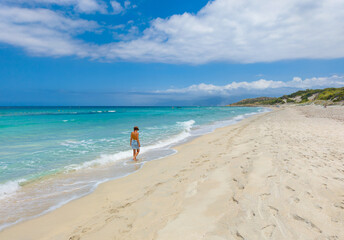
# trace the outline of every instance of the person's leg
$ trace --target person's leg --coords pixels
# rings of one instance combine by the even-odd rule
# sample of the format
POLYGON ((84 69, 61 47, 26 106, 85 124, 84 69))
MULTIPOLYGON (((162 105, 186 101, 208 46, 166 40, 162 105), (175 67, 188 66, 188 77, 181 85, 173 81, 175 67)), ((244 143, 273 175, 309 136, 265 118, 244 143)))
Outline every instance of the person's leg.
POLYGON ((140 149, 138 149, 136 150, 136 154, 135 158, 136 158, 140 151, 140 149))
POLYGON ((136 151, 137 150, 133 149, 133 160, 136 160, 136 151))

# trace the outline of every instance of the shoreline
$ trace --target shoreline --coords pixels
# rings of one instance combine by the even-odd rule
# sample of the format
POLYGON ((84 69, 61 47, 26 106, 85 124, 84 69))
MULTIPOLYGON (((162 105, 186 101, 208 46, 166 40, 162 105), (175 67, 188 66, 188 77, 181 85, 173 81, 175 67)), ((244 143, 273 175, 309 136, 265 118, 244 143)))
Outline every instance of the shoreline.
POLYGON ((177 153, 162 160, 149 162, 143 166, 141 170, 122 178, 103 183, 91 194, 68 203, 58 209, 37 218, 20 223, 0 231, 0 238, 10 239, 195 239, 204 236, 222 236, 216 239, 240 238, 257 239, 278 239, 302 236, 307 239, 322 236, 343 236, 343 212, 340 207, 340 190, 343 185, 341 173, 333 172, 331 166, 324 165, 319 154, 327 154, 327 148, 337 153, 326 155, 334 167, 342 168, 338 159, 344 155, 339 143, 344 142, 344 138, 338 130, 344 128, 342 122, 326 118, 315 118, 309 113, 307 117, 294 108, 284 108, 250 117, 230 126, 221 128, 176 147, 177 153), (310 161, 314 167, 305 170, 297 168, 299 163, 295 160, 310 161), (325 131, 333 137, 324 142, 325 131), (318 139, 308 138, 308 134, 317 134, 318 139), (293 206, 298 212, 289 212, 288 206, 293 206), (301 126, 299 134, 292 129, 301 126), (295 143, 289 139, 305 141, 295 143), (328 224, 321 224, 320 219, 325 220, 328 224), (321 180, 323 175, 329 179, 321 180), (319 147, 319 142, 323 142, 323 146, 319 147), (293 234, 291 230, 295 230, 297 235, 293 234), (261 235, 257 235, 258 228, 261 235), (321 181, 325 182, 326 189, 321 181), (323 209, 321 212, 317 205, 323 209))
MULTIPOLYGON (((83 192, 76 196, 74 195, 61 200, 48 208, 36 213, 36 214, 23 217, 15 221, 15 222, 3 224, 0 229, 0 232, 6 229, 16 225, 22 222, 25 222, 42 216, 55 210, 60 208, 64 205, 93 193, 97 188, 101 184, 121 178, 125 177, 138 171, 148 162, 165 158, 173 155, 177 152, 174 148, 180 145, 184 144, 204 135, 211 133, 215 130, 223 127, 223 125, 227 126, 235 124, 251 116, 263 113, 269 110, 261 108, 257 112, 247 113, 233 117, 229 119, 215 122, 201 127, 198 131, 201 130, 202 133, 195 134, 188 136, 181 141, 179 140, 170 144, 169 151, 165 149, 166 153, 163 153, 162 156, 150 156, 152 146, 148 146, 146 150, 141 154, 144 158, 148 157, 152 157, 152 159, 135 163, 127 163, 131 160, 125 159, 121 160, 126 167, 133 168, 128 172, 123 172, 118 175, 106 178, 93 184, 89 189, 83 192)), ((84 173, 72 173, 59 172, 58 175, 54 174, 51 176, 46 176, 41 179, 45 179, 51 183, 56 177, 60 182, 69 175, 81 175, 84 173)), ((24 186, 26 189, 28 186, 30 191, 36 184, 38 186, 42 183, 40 179, 35 179, 30 184, 34 184, 34 185, 24 186)), ((116 166, 121 163, 115 163, 117 164, 108 166, 114 171, 116 171, 116 166)), ((172 139, 177 138, 181 134, 186 134, 183 132, 175 136, 172 136, 172 139)), ((100 169, 93 169, 99 172, 104 166, 100 166, 100 169)), ((81 167, 86 164, 88 164, 91 162, 87 162, 80 166, 81 167)), ((27 192, 29 190, 23 189, 27 192)), ((157 150, 153 150, 153 152, 157 150)))

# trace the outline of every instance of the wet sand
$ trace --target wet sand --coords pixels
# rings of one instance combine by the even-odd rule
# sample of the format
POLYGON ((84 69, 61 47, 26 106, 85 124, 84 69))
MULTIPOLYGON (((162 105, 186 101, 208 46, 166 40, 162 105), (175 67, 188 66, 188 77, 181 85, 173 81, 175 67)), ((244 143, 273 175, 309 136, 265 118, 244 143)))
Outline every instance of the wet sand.
POLYGON ((251 117, 237 124, 223 128, 177 147, 178 153, 172 156, 147 163, 140 171, 123 178, 108 182, 99 186, 95 192, 83 198, 73 201, 54 211, 38 218, 21 223, 0 232, 0 239, 69 239, 73 240, 80 239, 141 239, 206 239, 210 240, 237 239, 344 239, 344 107, 297 106, 277 109, 271 112, 251 117))

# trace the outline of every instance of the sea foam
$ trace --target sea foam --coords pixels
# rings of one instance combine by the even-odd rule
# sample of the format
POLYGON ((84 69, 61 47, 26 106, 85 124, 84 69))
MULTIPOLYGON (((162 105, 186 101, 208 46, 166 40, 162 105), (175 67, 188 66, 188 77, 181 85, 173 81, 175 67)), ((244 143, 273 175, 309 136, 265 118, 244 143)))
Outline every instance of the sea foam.
MULTIPOLYGON (((144 162, 160 158, 177 152, 171 148, 196 136, 211 132, 217 128, 233 124, 251 115, 266 111, 266 109, 232 108, 224 108, 208 107, 206 108, 122 108, 118 111, 98 108, 82 109, 73 108, 67 112, 49 110, 49 112, 43 112, 39 109, 26 113, 21 110, 14 114, 6 114, 20 118, 24 124, 13 138, 19 134, 22 140, 30 138, 30 148, 22 148, 28 144, 24 141, 19 143, 17 148, 3 146, 3 150, 6 154, 12 148, 14 154, 10 155, 14 159, 6 159, 4 166, 8 167, 11 162, 21 163, 15 173, 21 172, 22 179, 9 181, 5 178, 0 185, 0 200, 11 208, 2 205, 3 211, 1 229, 22 220, 26 208, 32 210, 32 217, 46 213, 62 205, 71 200, 93 191, 98 184, 111 179, 124 176, 138 170, 137 165, 141 166, 144 162), (137 122, 141 126, 142 146, 140 156, 141 161, 134 165, 132 161, 128 161, 132 156, 132 151, 129 145, 129 136, 132 125, 137 122), (33 182, 40 188, 32 195, 33 188, 28 192, 24 189, 31 184, 22 184, 33 175, 42 176, 42 172, 53 173, 55 175, 33 182), (8 216, 18 216, 17 221, 5 222, 8 216), (25 206, 17 201, 16 199, 30 199, 32 204, 26 201, 25 206), (74 115, 72 119, 62 115, 74 115), (32 150, 28 155, 24 151, 32 150), (46 204, 41 204, 43 198, 46 204), (42 119, 46 122, 42 125, 42 119), (70 124, 73 120, 75 124, 70 124)), ((12 126, 10 118, 7 126, 12 126)), ((2 139, 3 143, 7 143, 6 139, 2 139)), ((25 219, 31 218, 27 215, 25 219)), ((6 171, 11 170, 1 168, 6 171)))
POLYGON ((2 184, 0 184, 0 200, 1 200, 14 194, 20 189, 20 183, 22 183, 26 181, 26 179, 20 179, 18 180, 12 181, 8 181, 2 184))
MULTIPOLYGON (((182 141, 191 136, 191 131, 192 127, 196 122, 193 120, 188 120, 190 121, 178 122, 175 124, 183 128, 179 134, 169 137, 164 140, 159 141, 155 144, 149 145, 141 148, 140 155, 154 149, 165 148, 171 145, 182 141)), ((81 164, 73 164, 65 167, 66 171, 74 170, 78 170, 97 166, 104 165, 117 162, 124 159, 130 158, 132 155, 132 150, 126 150, 128 151, 123 151, 113 154, 104 154, 100 155, 100 157, 90 161, 85 162, 81 164)), ((68 141, 66 145, 70 146, 71 143, 75 144, 76 142, 72 141, 68 141)))

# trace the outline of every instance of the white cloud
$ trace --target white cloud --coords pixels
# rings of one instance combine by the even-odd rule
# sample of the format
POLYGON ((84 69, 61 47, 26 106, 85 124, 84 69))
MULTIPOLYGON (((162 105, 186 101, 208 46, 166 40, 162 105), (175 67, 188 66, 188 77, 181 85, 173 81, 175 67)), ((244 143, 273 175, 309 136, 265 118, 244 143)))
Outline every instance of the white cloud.
POLYGON ((118 14, 124 11, 124 9, 120 3, 116 1, 112 1, 110 2, 113 9, 113 13, 116 14, 118 14))
POLYGON ((113 9, 113 14, 118 14, 124 12, 124 11, 132 8, 136 8, 138 6, 134 5, 131 5, 131 2, 127 0, 125 1, 124 2, 122 7, 121 3, 115 0, 112 1, 110 1, 110 3, 113 9))
POLYGON ((203 83, 196 85, 192 85, 188 87, 184 88, 176 88, 164 90, 159 90, 154 93, 168 94, 172 93, 181 94, 211 95, 230 95, 232 92, 240 90, 240 91, 257 90, 276 89, 283 88, 302 89, 313 88, 336 87, 344 87, 344 76, 333 75, 329 77, 319 77, 307 78, 303 80, 298 77, 294 77, 293 80, 285 82, 281 81, 268 80, 262 79, 256 81, 248 82, 245 81, 241 82, 233 82, 227 85, 219 86, 211 84, 207 84, 203 83))
POLYGON ((344 0, 335 0, 303 1, 295 0, 268 0, 264 1, 246 0, 239 1, 235 0, 216 0, 209 3, 195 15, 187 13, 180 15, 174 15, 166 19, 155 19, 145 31, 143 36, 130 42, 124 42, 103 46, 104 52, 100 55, 110 59, 117 59, 174 63, 184 63, 199 64, 208 62, 219 61, 244 62, 244 63, 274 61, 288 59, 313 58, 335 58, 344 57, 344 7, 344 0))
MULTIPOLYGON (((109 61, 132 61, 201 64, 211 62, 238 62, 243 63, 266 62, 290 59, 331 59, 344 57, 344 0, 301 0, 267 0, 263 1, 249 0, 215 0, 210 2, 196 14, 187 13, 171 16, 165 19, 158 18, 152 21, 149 27, 141 34, 137 34, 133 40, 132 33, 128 33, 130 37, 122 37, 122 41, 97 46, 84 42, 74 50, 66 51, 64 55, 75 55, 80 56, 80 51, 84 52, 84 56, 109 61)), ((99 11, 104 8, 101 1, 91 0, 32 0, 38 2, 48 2, 62 5, 71 4, 81 11, 99 11)), ((73 45, 76 40, 76 36, 57 29, 49 29, 54 32, 68 36, 63 39, 56 39, 51 46, 45 48, 46 52, 41 49, 35 53, 55 56, 57 51, 53 49, 60 46, 56 42, 60 40, 73 45)), ((123 7, 118 1, 110 1, 115 14, 125 10, 125 5, 132 7, 128 0, 123 7)), ((13 44, 12 39, 17 36, 16 31, 10 31, 6 34, 14 34, 0 40, 6 43, 13 44)), ((31 27, 35 31, 35 25, 24 26, 20 23, 6 21, 12 26, 18 28, 31 27)), ((26 44, 19 45, 33 52, 30 41, 26 44)), ((46 37, 42 31, 41 38, 51 37, 48 31, 46 37)))
POLYGON ((47 28, 61 32, 71 32, 71 33, 80 31, 82 32, 93 29, 99 27, 97 23, 93 21, 89 21, 80 19, 76 19, 68 18, 62 15, 47 9, 32 9, 13 7, 4 7, 4 6, 0 8, 0 14, 1 22, 7 22, 15 25, 32 24, 35 26, 44 26, 47 28))
POLYGON ((96 22, 79 19, 71 19, 47 9, 31 9, 15 7, 0 6, 0 41, 17 46, 23 47, 32 53, 37 54, 58 56, 75 55, 81 57, 92 57, 92 51, 90 51, 90 45, 87 45, 83 42, 73 39, 74 35, 87 31, 91 31, 99 27, 96 22))
POLYGON ((52 5, 69 6, 74 6, 75 10, 79 12, 87 13, 91 13, 98 12, 105 13, 107 12, 106 7, 106 3, 101 0, 4 0, 4 2, 12 3, 24 3, 34 5, 40 4, 43 5, 49 5, 54 4, 52 5))
POLYGON ((76 3, 77 9, 81 12, 89 13, 92 12, 98 11, 103 13, 107 12, 106 11, 105 5, 100 2, 96 0, 77 0, 76 3))

